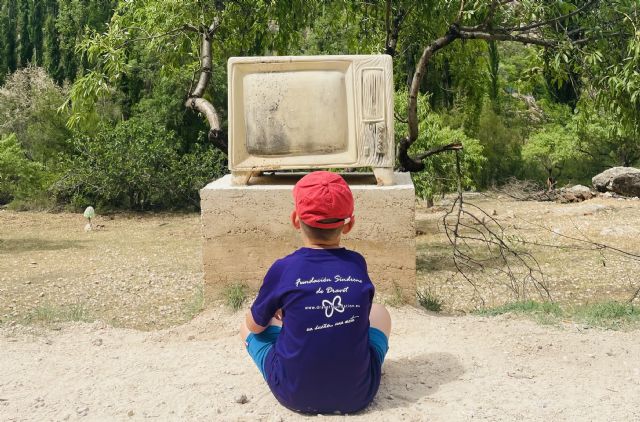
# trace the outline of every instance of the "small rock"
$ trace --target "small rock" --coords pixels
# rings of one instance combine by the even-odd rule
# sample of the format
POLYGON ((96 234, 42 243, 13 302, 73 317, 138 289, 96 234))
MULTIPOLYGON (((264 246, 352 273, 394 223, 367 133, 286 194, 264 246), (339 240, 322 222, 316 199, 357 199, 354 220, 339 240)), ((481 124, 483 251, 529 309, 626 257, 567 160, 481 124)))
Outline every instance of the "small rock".
POLYGON ((87 406, 84 406, 76 408, 76 413, 80 416, 86 416, 89 412, 89 407, 87 406))
POLYGON ((190 341, 195 339, 195 336, 193 335, 189 335, 188 338, 189 342, 190 341))
POLYGON ((249 400, 245 394, 241 394, 235 398, 235 402, 239 404, 243 404, 248 403, 249 400))
POLYGON ((101 346, 103 344, 103 340, 101 338, 97 338, 92 341, 92 345, 97 346, 101 346))
POLYGON ((128 417, 131 417, 135 415, 135 412, 133 410, 129 410, 127 414, 128 417))

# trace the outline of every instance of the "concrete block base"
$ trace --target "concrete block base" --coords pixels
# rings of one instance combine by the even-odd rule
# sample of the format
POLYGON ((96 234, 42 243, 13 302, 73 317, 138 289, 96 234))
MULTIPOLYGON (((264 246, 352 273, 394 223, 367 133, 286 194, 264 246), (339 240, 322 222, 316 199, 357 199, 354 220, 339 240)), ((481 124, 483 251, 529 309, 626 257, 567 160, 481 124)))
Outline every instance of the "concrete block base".
MULTIPOLYGON (((304 174, 285 173, 252 178, 249 186, 232 185, 231 175, 227 175, 209 184, 200 191, 203 244, 203 258, 206 302, 220 298, 221 291, 230 284, 243 283, 255 290, 259 288, 267 270, 275 260, 285 256, 303 245, 298 232, 290 225, 290 214, 294 207, 292 195, 293 186, 304 174)), ((353 173, 343 175, 351 187, 355 201, 355 225, 353 230, 343 238, 343 245, 362 254, 367 261, 369 273, 378 293, 392 295, 399 286, 408 298, 415 297, 416 277, 415 224, 415 196, 413 184, 408 173, 395 173, 393 186, 376 186, 376 179, 372 174, 353 173)))

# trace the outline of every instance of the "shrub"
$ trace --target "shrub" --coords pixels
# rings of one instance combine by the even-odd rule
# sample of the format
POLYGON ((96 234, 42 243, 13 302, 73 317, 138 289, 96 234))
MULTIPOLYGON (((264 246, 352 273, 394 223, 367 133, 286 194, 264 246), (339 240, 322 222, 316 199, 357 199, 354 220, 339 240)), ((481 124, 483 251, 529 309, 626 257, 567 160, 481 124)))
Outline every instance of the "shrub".
POLYGON ((440 312, 442 309, 442 304, 441 300, 437 297, 429 290, 425 289, 425 290, 417 292, 417 296, 418 302, 424 309, 435 312, 440 312))
POLYGON ((39 163, 29 160, 14 134, 4 136, 0 136, 0 204, 5 204, 15 199, 23 199, 34 195, 42 191, 46 183, 47 177, 44 167, 39 163))
POLYGON ((119 123, 114 127, 107 125, 100 126, 95 137, 76 136, 73 141, 75 155, 68 161, 66 173, 51 189, 59 203, 69 203, 78 208, 91 204, 106 207, 140 210, 175 208, 198 205, 197 191, 209 180, 222 174, 224 167, 224 158, 211 147, 194 146, 192 151, 181 156, 178 152, 178 141, 174 133, 145 119, 133 118, 119 123))

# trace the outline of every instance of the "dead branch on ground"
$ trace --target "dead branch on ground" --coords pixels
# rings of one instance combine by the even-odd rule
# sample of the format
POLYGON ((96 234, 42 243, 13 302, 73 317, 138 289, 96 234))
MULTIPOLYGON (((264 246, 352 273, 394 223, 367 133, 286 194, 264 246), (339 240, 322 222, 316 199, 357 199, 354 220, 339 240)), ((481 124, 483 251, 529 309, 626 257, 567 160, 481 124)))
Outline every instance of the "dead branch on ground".
POLYGON ((519 250, 515 248, 504 227, 491 215, 476 205, 464 202, 463 195, 459 150, 455 150, 457 178, 458 182, 456 199, 441 221, 446 235, 453 248, 453 262, 458 274, 473 287, 475 296, 485 305, 485 300, 480 288, 471 273, 478 271, 496 275, 496 283, 502 282, 513 293, 517 300, 525 300, 533 291, 545 300, 551 300, 551 295, 539 263, 533 255, 525 250, 519 250))

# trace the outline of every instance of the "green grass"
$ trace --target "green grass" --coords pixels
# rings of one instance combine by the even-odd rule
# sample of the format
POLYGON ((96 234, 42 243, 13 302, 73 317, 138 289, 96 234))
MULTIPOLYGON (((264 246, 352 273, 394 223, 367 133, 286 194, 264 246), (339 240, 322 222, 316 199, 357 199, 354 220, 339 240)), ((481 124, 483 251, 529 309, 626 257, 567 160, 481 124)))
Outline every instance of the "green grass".
POLYGON ((394 282, 393 287, 391 294, 384 299, 384 304, 395 308, 400 307, 407 302, 404 295, 402 289, 399 284, 394 282))
POLYGON ((442 304, 441 300, 434 295, 431 291, 426 289, 422 291, 417 291, 417 296, 418 302, 421 306, 427 310, 435 312, 440 312, 442 309, 442 304))
POLYGON ((224 291, 224 295, 227 305, 235 311, 239 310, 243 305, 247 298, 247 286, 244 284, 236 283, 228 286, 224 291))
POLYGON ((47 324, 65 322, 90 322, 94 320, 87 309, 84 304, 78 303, 60 306, 48 305, 37 306, 25 318, 25 322, 30 323, 36 323, 47 324))
POLYGON ((577 320, 590 325, 615 329, 624 328, 640 327, 640 306, 636 306, 631 304, 610 301, 601 303, 579 306, 571 310, 577 320))
POLYGON ((183 310, 184 315, 186 320, 191 320, 197 315, 204 309, 204 289, 200 285, 192 297, 191 301, 186 304, 183 310))
POLYGON ((596 327, 615 329, 640 328, 640 307, 631 304, 612 301, 593 304, 562 307, 555 303, 551 302, 522 301, 503 305, 498 307, 482 309, 474 313, 485 316, 494 316, 508 313, 519 314, 532 317, 542 323, 557 323, 561 320, 567 320, 582 323, 596 327))

